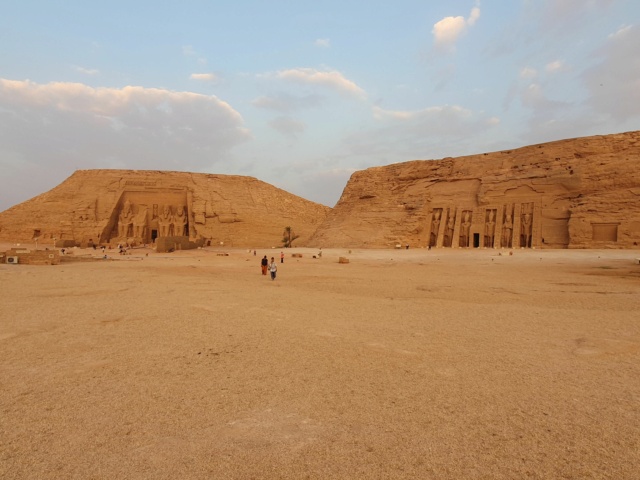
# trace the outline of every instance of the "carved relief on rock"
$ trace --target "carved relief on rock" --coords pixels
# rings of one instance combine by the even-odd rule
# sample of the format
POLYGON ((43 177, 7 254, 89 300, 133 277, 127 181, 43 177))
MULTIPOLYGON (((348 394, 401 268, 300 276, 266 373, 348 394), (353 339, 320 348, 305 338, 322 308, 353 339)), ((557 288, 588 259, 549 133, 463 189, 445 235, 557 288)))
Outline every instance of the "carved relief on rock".
POLYGON ((513 210, 511 205, 506 205, 505 209, 502 230, 502 237, 501 246, 507 248, 511 248, 513 240, 513 210))
POLYGON ((176 211, 176 213, 173 217, 173 223, 174 229, 173 236, 184 236, 188 234, 185 232, 188 221, 187 214, 187 210, 185 206, 179 206, 176 211))
POLYGON ((134 215, 132 207, 128 199, 124 204, 123 208, 120 213, 118 223, 118 237, 123 238, 129 237, 133 235, 133 219, 134 215))
POLYGON ((434 247, 437 245, 438 236, 439 232, 442 213, 442 208, 433 209, 432 216, 430 235, 429 246, 434 247))
POLYGON ((533 204, 528 203, 526 204, 522 204, 521 209, 521 218, 520 241, 520 247, 531 248, 532 244, 532 234, 533 212, 533 204))
POLYGON ((455 224, 455 209, 451 208, 448 212, 448 217, 445 230, 444 237, 444 241, 443 246, 448 247, 453 247, 453 239, 455 224))
POLYGON ((135 216, 133 220, 133 236, 142 240, 146 242, 148 223, 147 225, 148 209, 145 205, 144 207, 139 207, 139 211, 135 216))
POLYGON ((459 245, 462 247, 469 247, 470 243, 470 232, 472 221, 472 213, 469 209, 462 212, 462 219, 460 231, 460 236, 459 245))
POLYGON ((164 205, 162 210, 158 216, 158 224, 159 228, 158 235, 160 237, 165 237, 170 236, 172 223, 172 216, 171 209, 169 205, 164 205))
POLYGON ((484 247, 494 248, 495 232, 496 224, 495 220, 496 216, 496 209, 487 209, 485 212, 485 222, 484 247))

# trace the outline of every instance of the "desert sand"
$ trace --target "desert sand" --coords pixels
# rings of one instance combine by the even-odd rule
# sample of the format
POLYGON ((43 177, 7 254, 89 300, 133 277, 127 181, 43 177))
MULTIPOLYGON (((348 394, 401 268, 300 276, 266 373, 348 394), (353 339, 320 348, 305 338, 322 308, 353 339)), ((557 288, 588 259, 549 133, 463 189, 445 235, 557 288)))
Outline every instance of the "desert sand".
MULTIPOLYGON (((303 479, 518 479, 639 479, 640 448, 640 266, 634 263, 640 252, 617 250, 481 250, 439 249, 324 251, 322 258, 311 258, 318 250, 290 249, 274 281, 260 274, 259 259, 264 255, 279 257, 280 249, 236 250, 207 249, 161 254, 141 249, 107 260, 46 266, 0 265, 0 477, 7 479, 303 479), (349 257, 350 264, 338 264, 339 256, 349 257)), ((76 250, 73 255, 91 255, 95 252, 76 250)))

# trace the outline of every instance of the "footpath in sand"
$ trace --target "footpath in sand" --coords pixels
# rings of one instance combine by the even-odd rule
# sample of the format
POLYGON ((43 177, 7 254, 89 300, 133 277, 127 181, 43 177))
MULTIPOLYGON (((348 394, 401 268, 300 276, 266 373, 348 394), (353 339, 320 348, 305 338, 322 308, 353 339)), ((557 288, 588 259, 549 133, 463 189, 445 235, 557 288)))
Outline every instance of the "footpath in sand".
POLYGON ((278 258, 281 250, 228 250, 205 249, 162 254, 141 250, 109 260, 44 266, 0 265, 0 477, 4 479, 112 479, 116 478, 191 479, 354 479, 358 478, 493 479, 638 479, 640 444, 640 266, 633 263, 638 251, 546 251, 442 250, 326 250, 320 259, 312 259, 317 250, 289 249, 275 281, 261 275, 259 261, 264 254, 278 258), (349 264, 338 264, 339 255, 349 257, 349 264))

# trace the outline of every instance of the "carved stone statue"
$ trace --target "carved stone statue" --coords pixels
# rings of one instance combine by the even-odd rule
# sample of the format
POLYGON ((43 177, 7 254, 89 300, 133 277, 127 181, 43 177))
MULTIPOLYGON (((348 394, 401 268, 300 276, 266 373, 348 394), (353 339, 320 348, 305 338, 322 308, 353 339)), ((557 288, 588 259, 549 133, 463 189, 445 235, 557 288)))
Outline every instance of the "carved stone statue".
POLYGON ((445 246, 450 247, 453 245, 453 235, 455 224, 455 215, 451 214, 450 214, 447 222, 445 234, 445 246))
POLYGON ((124 206, 119 216, 118 229, 118 235, 122 238, 130 236, 132 228, 133 218, 133 211, 130 202, 126 200, 124 206))
POLYGON ((488 218, 485 227, 485 247, 494 247, 495 225, 496 227, 495 220, 495 210, 489 210, 488 218))
POLYGON ((186 235, 185 230, 187 223, 187 214, 185 206, 181 206, 177 208, 176 214, 173 219, 174 229, 174 236, 182 236, 186 235))
POLYGON ((502 246, 509 248, 512 246, 512 240, 513 222, 511 214, 507 213, 504 223, 503 227, 502 242, 502 246))
POLYGON ((146 234, 147 222, 148 208, 144 207, 139 210, 138 214, 134 217, 133 221, 134 235, 136 238, 140 238, 144 239, 146 234))
POLYGON ((522 217, 522 223, 521 230, 522 234, 523 246, 528 248, 531 247, 532 215, 527 212, 522 217))
POLYGON ((470 215, 469 211, 465 211, 463 215, 463 220, 461 224, 461 234, 460 236, 461 240, 460 245, 464 247, 469 247, 470 237, 470 232, 471 222, 470 215))
POLYGON ((161 213, 159 214, 158 219, 159 232, 159 237, 165 237, 170 235, 170 228, 172 224, 172 216, 170 208, 168 205, 165 205, 161 213))
POLYGON ((439 210, 434 210, 433 215, 432 223, 431 227, 430 246, 436 246, 440 223, 441 217, 441 210, 437 209, 439 210))

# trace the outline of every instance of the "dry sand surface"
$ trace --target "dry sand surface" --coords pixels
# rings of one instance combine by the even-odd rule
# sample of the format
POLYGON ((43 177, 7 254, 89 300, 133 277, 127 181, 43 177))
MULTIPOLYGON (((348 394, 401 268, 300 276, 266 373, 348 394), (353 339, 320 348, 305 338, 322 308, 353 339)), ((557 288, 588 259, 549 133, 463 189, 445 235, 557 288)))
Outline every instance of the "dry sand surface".
POLYGON ((0 477, 7 479, 379 479, 412 478, 427 479, 639 479, 640 472, 640 266, 633 263, 639 251, 515 251, 512 256, 491 250, 327 250, 321 259, 312 259, 313 249, 289 250, 274 282, 258 272, 261 255, 278 256, 280 250, 258 250, 257 258, 245 250, 232 250, 227 257, 206 249, 163 254, 136 250, 129 256, 108 260, 47 266, 0 265, 0 477), (338 264, 338 256, 349 256, 350 264, 338 264))

